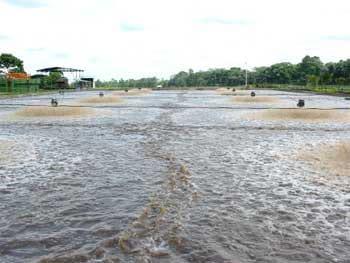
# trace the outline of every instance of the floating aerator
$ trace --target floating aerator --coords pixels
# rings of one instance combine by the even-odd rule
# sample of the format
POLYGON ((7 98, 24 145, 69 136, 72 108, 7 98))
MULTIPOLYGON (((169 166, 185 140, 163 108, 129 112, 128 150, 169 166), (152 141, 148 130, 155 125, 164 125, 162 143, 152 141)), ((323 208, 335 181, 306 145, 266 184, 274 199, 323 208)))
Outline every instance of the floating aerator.
POLYGON ((57 107, 58 106, 58 102, 57 99, 52 98, 51 101, 51 106, 53 107, 57 107))
POLYGON ((252 96, 250 97, 255 97, 256 95, 256 94, 253 90, 250 95, 252 96))
POLYGON ((297 104, 297 107, 301 108, 305 106, 305 101, 301 99, 300 99, 297 104))

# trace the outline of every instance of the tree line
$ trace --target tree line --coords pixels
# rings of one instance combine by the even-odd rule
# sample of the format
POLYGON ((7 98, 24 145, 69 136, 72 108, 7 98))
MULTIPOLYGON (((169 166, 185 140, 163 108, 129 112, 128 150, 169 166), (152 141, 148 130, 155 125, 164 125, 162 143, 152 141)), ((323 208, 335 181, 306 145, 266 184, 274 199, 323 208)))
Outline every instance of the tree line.
MULTIPOLYGON (((335 62, 323 63, 319 57, 315 56, 305 56, 300 63, 294 64, 287 62, 277 63, 267 67, 258 67, 253 70, 248 71, 248 85, 280 84, 303 85, 319 86, 317 85, 350 85, 350 59, 335 62)), ((245 84, 245 69, 238 67, 232 67, 228 69, 218 68, 195 72, 191 69, 188 71, 182 71, 172 76, 167 80, 160 80, 155 77, 137 79, 119 80, 113 79, 109 81, 96 80, 96 86, 101 88, 106 87, 135 88, 149 87, 154 88, 160 85, 164 87, 202 87, 225 86, 240 86, 245 84)), ((12 54, 0 54, 0 73, 19 72, 24 72, 23 61, 12 55, 12 54)), ((43 83, 53 83, 64 75, 57 73, 53 73, 43 79, 43 83)))
POLYGON ((257 84, 284 84, 307 85, 317 86, 318 85, 350 85, 350 59, 345 60, 341 60, 338 62, 331 62, 324 64, 319 57, 315 57, 305 56, 300 63, 296 64, 288 63, 279 63, 272 65, 269 67, 262 67, 256 68, 252 73, 252 81, 257 84))
MULTIPOLYGON (((319 57, 315 56, 305 56, 300 63, 294 64, 287 62, 278 63, 265 67, 258 67, 253 70, 248 71, 248 85, 278 84, 305 85, 319 86, 317 85, 350 85, 350 59, 335 62, 323 63, 319 57)), ((103 82, 98 80, 95 86, 100 87, 149 87, 153 88, 159 85, 166 87, 199 87, 222 86, 240 86, 245 84, 245 69, 238 67, 233 67, 228 69, 223 68, 211 69, 204 71, 195 72, 192 70, 186 71, 182 71, 174 75, 168 80, 160 80, 154 77, 149 78, 122 80, 124 79, 103 82)))
POLYGON ((143 87, 155 88, 161 82, 156 77, 152 77, 150 78, 143 78, 135 80, 136 79, 130 79, 126 80, 122 79, 119 80, 113 79, 109 81, 105 81, 97 80, 95 84, 97 86, 95 87, 103 88, 110 87, 131 88, 145 88, 143 87))

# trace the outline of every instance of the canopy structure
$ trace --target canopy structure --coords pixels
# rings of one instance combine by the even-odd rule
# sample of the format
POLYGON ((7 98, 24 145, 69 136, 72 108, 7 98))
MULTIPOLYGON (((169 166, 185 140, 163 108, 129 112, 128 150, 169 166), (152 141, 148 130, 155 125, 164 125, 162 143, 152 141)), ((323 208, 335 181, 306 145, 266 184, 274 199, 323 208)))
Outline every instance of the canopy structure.
POLYGON ((37 72, 49 73, 50 72, 67 72, 71 73, 84 72, 84 70, 76 69, 72 68, 56 67, 48 67, 50 68, 45 68, 37 70, 37 72))
POLYGON ((69 76, 72 76, 76 87, 78 89, 80 89, 79 82, 79 81, 81 77, 80 74, 85 71, 84 70, 71 68, 59 67, 47 67, 49 68, 45 68, 37 70, 37 72, 42 73, 44 73, 59 72, 63 74, 66 73, 72 74, 69 76))
POLYGON ((81 82, 83 87, 91 88, 95 88, 95 83, 94 78, 86 77, 84 79, 84 77, 80 79, 81 82))

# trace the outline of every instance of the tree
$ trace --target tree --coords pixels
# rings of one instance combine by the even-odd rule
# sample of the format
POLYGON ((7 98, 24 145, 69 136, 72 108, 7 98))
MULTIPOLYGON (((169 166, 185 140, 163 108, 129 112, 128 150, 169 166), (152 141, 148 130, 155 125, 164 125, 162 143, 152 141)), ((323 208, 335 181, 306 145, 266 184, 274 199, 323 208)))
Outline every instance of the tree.
POLYGON ((99 88, 104 86, 104 82, 100 81, 102 80, 97 79, 95 83, 96 87, 99 88))
POLYGON ((321 72, 324 66, 322 62, 319 57, 313 56, 315 57, 305 56, 302 61, 302 62, 297 65, 297 70, 298 82, 301 84, 306 84, 308 79, 307 80, 308 76, 315 76, 320 77, 321 72))
POLYGON ((269 67, 258 67, 256 68, 255 68, 252 74, 250 74, 256 84, 263 84, 267 83, 267 79, 266 72, 268 68, 269 67))
POLYGON ((236 86, 243 85, 245 82, 245 73, 241 68, 235 67, 233 67, 229 69, 228 72, 226 84, 228 86, 236 86))
POLYGON ((50 72, 49 77, 48 75, 48 80, 52 83, 56 83, 59 79, 63 77, 63 73, 61 72, 50 72))
POLYGON ((169 80, 169 85, 171 86, 182 87, 186 87, 187 85, 187 79, 189 75, 187 72, 183 71, 180 72, 174 76, 169 80))
POLYGON ((308 75, 307 78, 307 84, 312 86, 314 87, 318 86, 320 78, 318 76, 312 75, 308 75))
POLYGON ((267 68, 263 68, 262 72, 260 71, 264 76, 265 81, 269 83, 280 84, 289 84, 292 82, 293 78, 295 75, 295 70, 296 70, 294 65, 290 63, 282 62, 284 63, 278 63, 271 66, 267 68))
POLYGON ((23 63, 24 62, 11 54, 4 53, 0 55, 0 70, 1 70, 6 73, 13 72, 24 72, 23 63))
POLYGON ((50 72, 49 75, 43 78, 42 83, 43 88, 54 88, 57 84, 58 80, 62 78, 63 77, 63 73, 61 72, 50 72))

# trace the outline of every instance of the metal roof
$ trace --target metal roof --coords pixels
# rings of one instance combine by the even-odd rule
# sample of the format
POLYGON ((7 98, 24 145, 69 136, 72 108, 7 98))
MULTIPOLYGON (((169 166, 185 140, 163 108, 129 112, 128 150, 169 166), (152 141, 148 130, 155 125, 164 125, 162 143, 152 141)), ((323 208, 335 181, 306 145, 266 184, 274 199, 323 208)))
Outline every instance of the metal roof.
POLYGON ((84 70, 70 68, 58 67, 48 67, 50 68, 46 68, 37 70, 37 72, 84 72, 84 70))
POLYGON ((33 79, 38 78, 42 78, 47 76, 44 74, 33 74, 35 75, 31 75, 32 80, 33 79))

